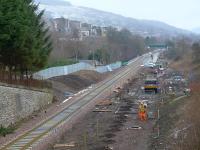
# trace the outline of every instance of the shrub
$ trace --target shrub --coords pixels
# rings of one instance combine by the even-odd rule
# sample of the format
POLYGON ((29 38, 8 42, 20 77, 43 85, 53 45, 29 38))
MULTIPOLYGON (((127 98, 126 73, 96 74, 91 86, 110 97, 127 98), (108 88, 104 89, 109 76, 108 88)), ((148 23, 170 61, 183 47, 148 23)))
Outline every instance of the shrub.
POLYGON ((10 134, 14 132, 15 128, 15 127, 11 125, 12 126, 4 127, 1 125, 0 128, 0 136, 4 136, 4 137, 8 134, 10 134))

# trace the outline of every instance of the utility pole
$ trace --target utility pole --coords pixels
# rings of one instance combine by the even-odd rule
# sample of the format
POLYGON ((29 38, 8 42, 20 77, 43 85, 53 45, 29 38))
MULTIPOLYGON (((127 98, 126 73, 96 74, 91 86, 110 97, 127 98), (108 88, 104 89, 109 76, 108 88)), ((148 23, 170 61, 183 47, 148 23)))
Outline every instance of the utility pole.
POLYGON ((93 56, 93 64, 96 68, 96 66, 94 58, 94 48, 92 51, 92 56, 93 54, 92 58, 93 56))

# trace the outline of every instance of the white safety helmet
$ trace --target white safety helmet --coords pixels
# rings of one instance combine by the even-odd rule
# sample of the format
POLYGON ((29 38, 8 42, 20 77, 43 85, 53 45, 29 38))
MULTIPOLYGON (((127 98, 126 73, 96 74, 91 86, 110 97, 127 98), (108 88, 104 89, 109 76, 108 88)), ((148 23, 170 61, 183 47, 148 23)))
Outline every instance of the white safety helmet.
POLYGON ((144 105, 147 109, 147 103, 144 103, 144 105))

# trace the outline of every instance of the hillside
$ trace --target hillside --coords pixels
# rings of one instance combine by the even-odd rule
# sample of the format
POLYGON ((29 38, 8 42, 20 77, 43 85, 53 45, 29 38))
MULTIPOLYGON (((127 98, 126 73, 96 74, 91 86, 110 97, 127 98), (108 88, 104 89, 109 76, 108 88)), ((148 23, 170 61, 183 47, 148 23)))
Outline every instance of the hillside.
POLYGON ((197 33, 195 34, 200 34, 200 27, 198 27, 193 29, 192 28, 192 32, 197 33))
POLYGON ((175 36, 179 34, 189 34, 190 32, 185 30, 179 29, 162 22, 149 20, 141 20, 125 17, 120 15, 102 11, 90 8, 76 6, 72 5, 68 2, 61 0, 50 0, 52 1, 44 0, 36 0, 36 4, 40 2, 40 10, 44 9, 46 10, 45 14, 47 18, 51 19, 52 18, 58 18, 62 17, 74 20, 78 20, 84 22, 99 26, 112 26, 120 28, 126 28, 130 30, 135 33, 137 33, 143 35, 157 35, 155 36, 166 35, 175 36))

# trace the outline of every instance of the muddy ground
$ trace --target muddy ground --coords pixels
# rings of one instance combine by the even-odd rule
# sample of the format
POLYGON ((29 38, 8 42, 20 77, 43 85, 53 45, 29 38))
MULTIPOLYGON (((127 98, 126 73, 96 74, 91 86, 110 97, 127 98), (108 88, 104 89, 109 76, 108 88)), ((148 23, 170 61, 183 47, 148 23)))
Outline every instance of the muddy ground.
MULTIPOLYGON (((178 119, 176 113, 177 108, 182 107, 183 101, 177 101, 173 102, 174 99, 184 95, 183 90, 188 85, 180 81, 174 82, 173 77, 178 75, 183 76, 180 72, 170 69, 169 68, 164 76, 159 77, 159 79, 161 90, 159 94, 151 93, 145 93, 141 88, 144 84, 144 77, 142 72, 136 77, 128 84, 124 85, 120 95, 116 96, 115 92, 106 99, 112 100, 112 105, 100 107, 98 106, 92 110, 83 118, 70 130, 66 132, 64 137, 56 143, 59 144, 66 144, 73 143, 74 147, 71 147, 70 150, 107 150, 111 149, 116 150, 160 150, 168 148, 168 141, 167 141, 169 133, 174 127, 175 121, 178 119), (144 122, 139 120, 137 112, 138 112, 138 100, 148 100, 148 111, 149 119, 144 122), (109 110, 108 112, 93 112, 100 109, 109 110), (170 92, 169 87, 173 88, 170 92), (171 79, 173 82, 171 85, 171 79)), ((62 148, 53 148, 53 144, 51 150, 62 150, 62 148)))
MULTIPOLYGON (((187 77, 185 71, 182 70, 186 69, 189 70, 191 69, 189 65, 187 64, 188 68, 184 68, 177 65, 177 62, 175 65, 171 66, 173 69, 168 69, 168 71, 166 75, 162 78, 163 82, 167 82, 163 88, 166 92, 166 97, 167 97, 162 105, 160 105, 160 118, 156 123, 160 128, 160 133, 158 138, 152 139, 151 149, 156 150, 189 150, 192 148, 188 148, 186 144, 189 144, 187 143, 183 143, 184 141, 187 137, 187 132, 191 129, 192 125, 191 127, 192 122, 188 121, 187 117, 191 118, 190 114, 186 114, 189 112, 187 110, 189 106, 190 108, 191 98, 191 93, 186 95, 184 94, 183 90, 190 87, 190 82, 191 82, 187 77), (173 81, 171 85, 170 81, 173 77, 178 75, 183 77, 184 81, 173 81), (172 87, 172 92, 169 92, 169 86, 172 87)), ((184 61, 182 64, 185 66, 184 61)))
POLYGON ((78 92, 86 88, 103 80, 108 77, 111 73, 108 73, 102 74, 95 71, 91 71, 87 70, 88 71, 83 70, 78 72, 77 72, 67 75, 50 78, 49 80, 52 84, 53 88, 53 92, 56 100, 61 101, 69 97, 70 94, 73 94, 78 92))
POLYGON ((183 118, 184 114, 185 105, 187 101, 189 94, 187 97, 185 94, 183 89, 188 88, 188 82, 186 78, 185 80, 183 73, 172 69, 168 69, 165 75, 161 78, 160 79, 162 82, 162 89, 164 92, 162 93, 163 101, 164 102, 160 103, 158 108, 160 111, 159 118, 156 122, 155 126, 160 128, 159 129, 159 136, 151 139, 151 145, 150 149, 155 150, 175 150, 175 146, 173 144, 175 140, 174 137, 176 132, 175 131, 180 127, 185 125, 184 120, 183 118), (176 76, 181 76, 183 80, 174 80, 175 75, 176 76), (182 125, 177 126, 177 124, 180 120, 182 125))
MULTIPOLYGON (((120 93, 117 97, 114 93, 106 99, 112 100, 112 105, 106 106, 96 107, 77 123, 71 130, 67 131, 61 141, 58 141, 59 144, 74 143, 76 146, 70 150, 102 150, 106 149, 123 150, 145 150, 149 149, 151 143, 151 138, 156 135, 157 130, 154 130, 154 126, 156 121, 157 103, 162 99, 160 94, 151 93, 145 94, 141 88, 144 82, 144 76, 138 76, 131 81, 130 84, 125 85, 121 91, 121 95, 120 93), (137 102, 139 99, 148 100, 149 105, 148 106, 149 118, 147 121, 143 122, 138 119, 138 104, 137 102), (102 110, 100 109, 109 110, 109 112, 93 112, 96 110, 102 110), (138 129, 138 127, 142 129, 138 129)), ((56 150, 62 150, 62 148, 56 148, 56 150)), ((52 147, 53 150, 53 144, 52 147)))

